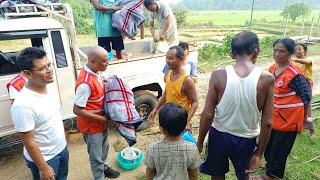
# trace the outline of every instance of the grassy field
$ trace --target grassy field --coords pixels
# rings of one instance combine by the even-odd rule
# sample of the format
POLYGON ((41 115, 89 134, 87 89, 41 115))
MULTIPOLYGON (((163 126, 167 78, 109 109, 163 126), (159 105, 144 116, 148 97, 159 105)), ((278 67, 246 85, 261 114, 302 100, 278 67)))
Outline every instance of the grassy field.
MULTIPOLYGON (((187 22, 191 24, 198 23, 206 23, 211 22, 215 25, 220 26, 222 25, 243 26, 245 25, 245 22, 250 20, 251 12, 252 11, 244 10, 236 10, 238 11, 233 10, 227 11, 229 10, 220 10, 216 11, 193 11, 189 13, 187 18, 187 22)), ((283 11, 271 10, 255 10, 253 16, 253 20, 260 21, 265 21, 269 22, 282 21, 283 17, 279 14, 283 11)), ((306 22, 310 22, 312 17, 318 18, 320 11, 320 10, 313 10, 311 14, 307 17, 306 22)), ((299 22, 302 21, 302 18, 299 18, 295 21, 299 22)))

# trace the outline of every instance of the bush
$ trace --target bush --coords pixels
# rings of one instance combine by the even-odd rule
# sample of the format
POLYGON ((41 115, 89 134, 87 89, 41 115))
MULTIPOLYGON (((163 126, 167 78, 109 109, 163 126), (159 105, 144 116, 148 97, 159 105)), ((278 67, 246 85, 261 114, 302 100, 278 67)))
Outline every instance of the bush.
MULTIPOLYGON (((203 61, 201 62, 208 61, 221 60, 225 59, 225 57, 229 55, 229 53, 231 50, 231 42, 234 35, 230 33, 226 34, 224 39, 223 40, 221 45, 214 44, 210 44, 206 45, 200 49, 198 50, 199 54, 199 61, 203 61)), ((279 38, 275 36, 267 36, 261 39, 260 40, 260 55, 272 55, 273 48, 272 46, 274 42, 279 38)))
POLYGON ((203 47, 204 48, 199 49, 199 61, 217 60, 221 59, 226 56, 228 56, 229 53, 231 49, 231 44, 232 38, 234 35, 230 33, 226 34, 223 40, 221 45, 213 44, 208 44, 203 47))
POLYGON ((88 19, 93 19, 93 15, 92 8, 91 4, 89 0, 66 0, 63 2, 70 4, 73 10, 74 19, 77 33, 80 34, 87 34, 92 33, 94 32, 94 28, 92 24, 90 23, 89 23, 88 19))
POLYGON ((189 12, 189 10, 184 8, 179 7, 175 7, 174 9, 173 7, 173 13, 176 19, 177 25, 179 27, 180 27, 185 24, 188 12, 189 12))

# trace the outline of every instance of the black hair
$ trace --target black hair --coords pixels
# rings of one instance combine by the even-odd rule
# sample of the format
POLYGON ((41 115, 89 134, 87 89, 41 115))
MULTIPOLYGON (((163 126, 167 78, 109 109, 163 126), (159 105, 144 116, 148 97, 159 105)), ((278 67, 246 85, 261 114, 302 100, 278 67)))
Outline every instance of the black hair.
POLYGON ((185 50, 189 50, 189 46, 187 42, 180 42, 178 46, 180 46, 185 52, 185 50))
POLYGON ((146 8, 150 8, 148 7, 153 4, 155 1, 156 0, 144 0, 144 5, 146 8))
POLYGON ((35 47, 29 47, 24 49, 17 55, 16 60, 18 65, 21 70, 31 70, 33 67, 33 61, 36 59, 41 59, 45 57, 46 56, 46 52, 43 50, 39 48, 35 47))
POLYGON ((174 103, 170 102, 172 103, 167 103, 163 105, 159 112, 159 123, 160 127, 161 127, 167 131, 169 136, 177 137, 178 136, 185 130, 185 127, 187 123, 188 114, 185 108, 182 106, 176 103, 174 103))
POLYGON ((298 46, 302 46, 302 47, 304 50, 305 54, 304 55, 308 54, 307 53, 307 49, 308 51, 307 46, 307 45, 303 43, 299 43, 295 45, 295 47, 298 46))
POLYGON ((257 47, 258 49, 259 47, 259 41, 257 36, 255 33, 247 31, 244 31, 237 34, 232 38, 231 45, 232 53, 234 56, 241 55, 251 55, 257 47))
POLYGON ((168 49, 171 50, 175 49, 176 51, 176 57, 179 59, 183 59, 184 57, 184 49, 183 51, 182 47, 178 46, 173 46, 168 49))
POLYGON ((274 42, 273 46, 274 48, 276 44, 282 43, 286 48, 291 55, 294 54, 295 50, 295 41, 290 38, 281 38, 283 39, 279 39, 274 42))

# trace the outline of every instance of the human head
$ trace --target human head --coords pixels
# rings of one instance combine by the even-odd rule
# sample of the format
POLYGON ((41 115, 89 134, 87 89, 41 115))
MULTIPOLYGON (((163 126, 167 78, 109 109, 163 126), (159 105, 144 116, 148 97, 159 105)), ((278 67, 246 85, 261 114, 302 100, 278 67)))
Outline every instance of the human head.
POLYGON ((231 45, 231 52, 230 54, 233 59, 236 59, 237 56, 241 56, 245 55, 254 57, 251 59, 256 59, 259 53, 259 41, 257 36, 255 33, 247 31, 244 31, 237 34, 232 38, 231 45))
POLYGON ((176 137, 180 135, 185 129, 185 127, 187 123, 188 114, 185 108, 177 103, 174 103, 170 102, 172 103, 167 103, 162 106, 159 112, 159 125, 162 129, 165 134, 172 137, 176 137))
POLYGON ((307 50, 307 45, 302 43, 298 43, 297 45, 296 43, 295 49, 295 53, 296 57, 300 58, 304 58, 305 54, 306 56, 307 50))
POLYGON ((184 53, 184 59, 188 59, 187 58, 189 54, 189 46, 187 42, 180 42, 178 46, 179 46, 183 49, 184 53))
POLYGON ((294 54, 295 43, 292 39, 288 38, 282 38, 284 39, 279 39, 274 42, 273 47, 273 55, 276 63, 283 64, 289 63, 291 58, 291 55, 294 54))
POLYGON ((43 87, 50 83, 54 82, 53 75, 53 66, 51 61, 50 63, 48 59, 46 56, 46 52, 39 48, 35 47, 30 47, 22 50, 17 56, 16 60, 19 67, 24 73, 30 82, 34 85, 43 87))
POLYGON ((148 11, 152 12, 156 12, 158 8, 158 6, 156 2, 154 1, 156 0, 144 0, 144 5, 148 11))
POLYGON ((94 47, 90 48, 87 54, 88 60, 87 66, 94 72, 96 73, 100 71, 105 71, 107 67, 108 63, 108 52, 103 48, 99 46, 92 46, 94 47))
POLYGON ((166 57, 166 62, 170 70, 171 69, 180 69, 180 68, 182 65, 184 58, 184 53, 183 49, 179 46, 171 46, 167 52, 166 57))

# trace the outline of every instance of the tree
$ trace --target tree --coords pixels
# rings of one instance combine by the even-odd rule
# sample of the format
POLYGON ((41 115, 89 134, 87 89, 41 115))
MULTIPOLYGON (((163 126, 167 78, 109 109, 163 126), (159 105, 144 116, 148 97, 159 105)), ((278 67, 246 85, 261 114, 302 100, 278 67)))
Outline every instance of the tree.
POLYGON ((177 25, 178 27, 182 27, 180 26, 183 25, 186 21, 187 15, 189 11, 189 10, 184 8, 178 7, 174 7, 173 9, 173 13, 176 19, 177 25))
POLYGON ((293 21, 294 23, 295 21, 298 17, 299 17, 310 14, 311 12, 311 11, 307 4, 303 3, 293 3, 295 4, 291 4, 286 7, 281 14, 282 16, 286 16, 288 15, 293 21))

